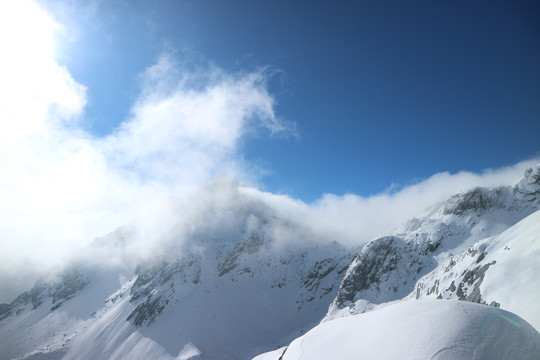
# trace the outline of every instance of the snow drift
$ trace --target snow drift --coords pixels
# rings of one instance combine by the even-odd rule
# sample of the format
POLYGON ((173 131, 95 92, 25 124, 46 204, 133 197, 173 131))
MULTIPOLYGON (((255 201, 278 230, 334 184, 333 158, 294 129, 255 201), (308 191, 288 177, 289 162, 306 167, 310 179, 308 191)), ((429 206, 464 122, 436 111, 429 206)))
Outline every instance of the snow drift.
POLYGON ((410 300, 397 303, 374 311, 333 320, 321 324, 293 342, 286 348, 255 357, 253 360, 348 360, 352 359, 373 360, 393 360, 398 359, 479 360, 537 359, 540 349, 540 334, 531 326, 521 318, 509 312, 491 307, 467 302, 440 300, 410 300))

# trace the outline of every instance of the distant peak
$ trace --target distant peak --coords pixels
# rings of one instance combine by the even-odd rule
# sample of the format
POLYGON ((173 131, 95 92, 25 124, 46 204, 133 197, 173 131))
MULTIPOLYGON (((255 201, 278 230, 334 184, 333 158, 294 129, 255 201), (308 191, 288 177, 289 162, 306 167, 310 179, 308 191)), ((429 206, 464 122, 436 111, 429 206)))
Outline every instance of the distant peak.
POLYGON ((516 191, 526 198, 521 198, 529 201, 533 201, 537 198, 536 194, 540 193, 540 163, 532 167, 527 168, 524 173, 523 177, 512 186, 501 187, 492 189, 482 187, 478 187, 458 193, 446 201, 443 212, 444 215, 454 214, 461 215, 469 211, 473 211, 478 214, 492 208, 501 208, 509 205, 504 202, 509 200, 504 197, 512 191, 516 191))
POLYGON ((523 178, 519 180, 516 186, 521 192, 530 193, 536 193, 540 192, 540 163, 532 167, 527 168, 524 173, 523 178))
POLYGON ((524 174, 524 178, 526 181, 527 179, 529 183, 540 183, 540 162, 533 167, 530 167, 525 170, 524 174))

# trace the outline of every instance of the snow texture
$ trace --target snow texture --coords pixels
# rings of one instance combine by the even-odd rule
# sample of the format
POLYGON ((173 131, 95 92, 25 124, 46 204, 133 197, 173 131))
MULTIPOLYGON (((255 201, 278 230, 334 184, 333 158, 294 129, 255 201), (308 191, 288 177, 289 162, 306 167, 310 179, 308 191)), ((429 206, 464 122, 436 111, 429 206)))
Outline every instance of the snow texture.
MULTIPOLYGON (((95 264, 76 264, 40 281, 10 304, 0 304, 0 359, 163 359, 245 360, 267 351, 256 360, 285 359, 373 359, 528 359, 539 353, 540 312, 536 303, 540 293, 540 244, 540 165, 526 171, 525 176, 513 186, 490 189, 478 188, 458 194, 361 248, 347 248, 335 241, 320 238, 305 223, 296 223, 255 192, 230 179, 217 178, 201 191, 196 217, 178 217, 179 222, 163 233, 168 237, 152 256, 141 260, 131 268, 100 267, 95 264)), ((116 245, 120 250, 130 242, 130 230, 123 228, 95 241, 95 247, 116 245)))
POLYGON ((494 237, 540 209, 540 166, 526 170, 524 178, 512 186, 491 189, 477 188, 453 196, 445 202, 435 206, 423 216, 409 220, 390 235, 373 240, 364 247, 349 266, 336 297, 330 307, 325 320, 369 311, 386 302, 399 300, 405 297, 424 297, 451 298, 495 305, 515 303, 522 304, 520 312, 527 320, 537 324, 530 313, 538 311, 531 310, 525 315, 524 305, 538 294, 535 289, 540 289, 540 283, 524 269, 496 263, 511 257, 520 257, 533 269, 538 268, 537 241, 533 234, 539 233, 535 216, 512 233, 516 241, 521 241, 520 250, 504 253, 498 252, 488 255, 496 249, 485 249, 490 245, 501 241, 494 237), (521 287, 514 291, 508 290, 507 296, 488 296, 482 281, 492 278, 497 279, 491 282, 500 288, 511 289, 509 278, 523 279, 521 287), (497 268, 505 270, 506 278, 501 275, 491 275, 492 271, 501 274, 497 268))
POLYGON ((487 360, 536 359, 540 351, 540 334, 526 322, 514 314, 500 309, 468 302, 441 300, 410 300, 396 303, 374 311, 333 320, 320 324, 303 336, 295 340, 286 348, 285 353, 280 350, 258 356, 252 360, 325 360, 329 359, 340 360, 358 359, 369 360, 419 359, 460 360, 483 359, 487 360))

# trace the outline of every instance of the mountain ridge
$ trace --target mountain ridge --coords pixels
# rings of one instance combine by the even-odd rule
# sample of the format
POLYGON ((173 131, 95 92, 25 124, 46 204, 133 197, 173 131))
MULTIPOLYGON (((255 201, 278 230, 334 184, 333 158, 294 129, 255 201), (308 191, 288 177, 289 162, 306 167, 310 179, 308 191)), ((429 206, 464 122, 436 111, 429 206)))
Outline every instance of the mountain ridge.
MULTIPOLYGON (((419 217, 411 219, 389 233, 362 246, 346 247, 338 242, 320 238, 312 229, 281 212, 256 191, 227 178, 216 178, 193 199, 194 216, 177 208, 177 222, 162 231, 164 238, 150 256, 137 260, 135 267, 117 266, 113 259, 129 247, 135 234, 130 227, 122 228, 94 242, 92 251, 110 256, 112 264, 104 269, 99 262, 76 263, 51 280, 38 282, 31 290, 22 294, 11 303, 0 305, 0 358, 38 359, 45 357, 68 359, 123 358, 198 359, 249 359, 259 353, 284 346, 316 326, 342 317, 377 311, 396 302, 438 298, 452 301, 458 299, 504 307, 509 303, 512 310, 539 329, 534 314, 519 312, 526 302, 510 303, 508 294, 493 289, 493 283, 501 278, 499 267, 513 274, 516 262, 526 262, 535 256, 526 252, 533 248, 533 237, 521 244, 511 237, 529 233, 540 221, 540 164, 524 172, 524 177, 513 185, 491 189, 476 188, 455 195, 419 217), (517 225, 529 218, 523 230, 517 225), (507 250, 503 245, 523 251, 507 250)), ((520 298, 526 297, 534 286, 520 288, 520 298)), ((538 280, 530 276, 526 280, 534 285, 538 280)))
MULTIPOLYGON (((468 252, 482 260, 484 253, 473 248, 478 241, 497 235, 540 208, 540 165, 526 170, 523 178, 513 185, 490 189, 477 187, 457 194, 433 208, 423 216, 409 220, 393 231, 393 234, 373 240, 364 246, 347 271, 336 297, 329 309, 327 320, 341 315, 360 313, 371 308, 370 303, 377 304, 400 299, 417 289, 419 299, 420 293, 428 295, 435 292, 434 284, 425 288, 416 286, 417 280, 436 269, 438 263, 445 262, 456 253, 468 252)), ((477 283, 490 265, 489 263, 470 271, 465 282, 477 283)), ((461 290, 460 299, 476 302, 482 302, 479 292, 463 294, 463 287, 457 286, 454 291, 461 290)))

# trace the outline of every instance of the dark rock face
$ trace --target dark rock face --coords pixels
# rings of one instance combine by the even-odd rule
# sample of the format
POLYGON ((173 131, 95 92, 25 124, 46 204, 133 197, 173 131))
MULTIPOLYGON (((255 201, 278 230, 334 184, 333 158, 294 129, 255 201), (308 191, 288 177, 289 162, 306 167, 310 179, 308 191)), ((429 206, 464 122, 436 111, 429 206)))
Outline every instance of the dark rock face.
POLYGON ((440 275, 438 279, 433 277, 420 281, 415 288, 415 296, 418 299, 426 295, 436 294, 441 299, 446 299, 455 298, 460 300, 484 304, 488 304, 482 297, 480 287, 484 279, 486 273, 492 265, 497 264, 494 260, 488 263, 483 263, 487 254, 484 250, 480 252, 475 249, 470 248, 465 252, 457 256, 452 257, 444 269, 444 275, 440 275), (468 265, 461 273, 456 273, 455 268, 459 263, 468 265), (451 280, 450 284, 448 279, 449 275, 451 280))
POLYGON ((175 281, 185 284, 198 284, 200 280, 201 269, 199 256, 191 253, 189 253, 184 256, 173 261, 163 259, 161 262, 149 264, 141 264, 136 269, 137 278, 131 289, 131 297, 130 302, 139 302, 135 309, 129 314, 127 320, 129 321, 133 319, 133 324, 139 327, 145 324, 148 326, 157 318, 172 300, 175 293, 175 281))
POLYGON ((85 279, 81 272, 73 271, 72 272, 68 272, 63 275, 60 282, 54 285, 49 293, 49 297, 52 297, 53 306, 50 310, 54 310, 60 307, 64 301, 68 300, 74 296, 78 291, 82 290, 85 286, 89 284, 89 280, 85 279))
POLYGON ((495 264, 495 261, 481 266, 478 266, 471 270, 467 270, 464 274, 462 283, 459 284, 456 293, 461 301, 462 300, 478 303, 486 303, 482 299, 480 291, 480 286, 484 278, 486 272, 490 266, 495 264), (469 286, 473 285, 473 290, 468 294, 463 293, 463 286, 466 282, 469 286))
POLYGON ((169 299, 162 299, 162 296, 153 292, 148 295, 145 301, 138 305, 129 315, 126 320, 130 321, 133 317, 133 324, 138 327, 142 326, 145 323, 149 325, 157 318, 169 303, 169 299))
POLYGON ((337 299, 339 304, 341 305, 348 301, 355 301, 355 293, 374 287, 379 287, 385 276, 391 271, 395 270, 401 257, 400 251, 392 245, 397 240, 392 237, 388 238, 383 238, 373 242, 360 253, 355 260, 357 264, 354 268, 344 279, 339 293, 337 299))
POLYGON ((4 304, 0 305, 0 321, 12 315, 21 311, 27 306, 31 305, 33 311, 49 300, 52 306, 50 310, 53 311, 59 308, 63 303, 71 298, 91 282, 83 276, 82 271, 75 269, 71 270, 62 272, 57 278, 51 281, 40 280, 28 291, 20 295, 10 304, 4 304))
POLYGON ((427 243, 424 251, 418 251, 418 247, 414 244, 408 243, 399 237, 390 236, 375 240, 366 245, 350 266, 342 282, 334 303, 338 309, 342 308, 359 299, 364 299, 374 303, 389 301, 402 297, 404 292, 409 292, 413 290, 416 280, 433 267, 431 258, 425 255, 429 248, 433 248, 431 243, 427 243))
POLYGON ((460 216, 468 213, 473 214, 480 215, 486 212, 507 207, 509 211, 529 206, 536 207, 540 206, 540 199, 538 195, 540 194, 540 163, 536 167, 528 168, 524 173, 523 177, 518 183, 513 186, 499 187, 492 189, 478 187, 468 191, 454 195, 447 201, 444 207, 443 215, 456 215, 460 216))
POLYGON ((252 233, 250 236, 236 244, 225 256, 223 260, 218 264, 217 270, 220 277, 228 273, 234 269, 239 265, 239 259, 242 254, 247 254, 251 255, 256 253, 260 251, 263 246, 265 242, 264 234, 260 233, 252 233))
POLYGON ((493 209, 502 208, 504 205, 503 199, 510 196, 510 189, 505 187, 496 188, 491 190, 478 187, 472 190, 452 196, 446 203, 443 211, 443 215, 462 215, 468 212, 472 212, 479 215, 488 210, 489 209, 493 209))
POLYGON ((313 301, 317 296, 321 297, 325 296, 334 290, 335 280, 330 279, 332 274, 334 278, 340 276, 346 270, 347 266, 344 266, 342 259, 327 258, 327 259, 316 261, 314 265, 304 273, 301 275, 301 287, 307 291, 303 294, 301 303, 313 301))

